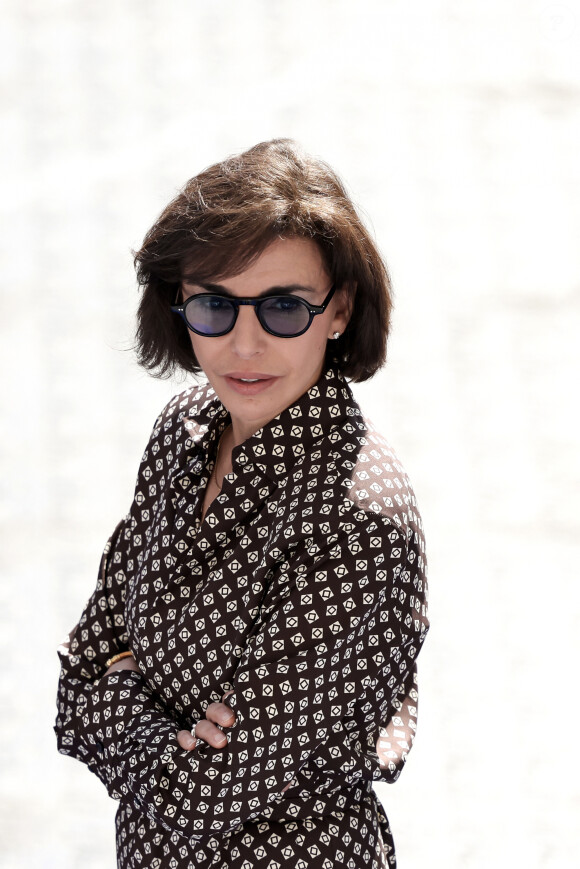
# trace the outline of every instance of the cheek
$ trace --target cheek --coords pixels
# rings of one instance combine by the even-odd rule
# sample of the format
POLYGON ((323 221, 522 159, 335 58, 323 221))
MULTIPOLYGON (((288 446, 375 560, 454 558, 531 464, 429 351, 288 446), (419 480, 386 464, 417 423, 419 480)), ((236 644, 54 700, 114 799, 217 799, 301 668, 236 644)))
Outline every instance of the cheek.
POLYGON ((317 368, 322 362, 325 355, 327 343, 327 329, 323 323, 315 329, 313 324, 305 334, 295 339, 295 344, 290 355, 296 367, 317 368))
POLYGON ((330 318, 324 316, 320 317, 315 317, 313 322, 309 330, 303 337, 307 339, 312 352, 324 355, 327 343, 330 326, 331 322, 330 318))
POLYGON ((219 356, 219 349, 220 339, 218 338, 205 339, 190 331, 190 339, 193 351, 200 366, 204 369, 211 366, 212 360, 219 356))

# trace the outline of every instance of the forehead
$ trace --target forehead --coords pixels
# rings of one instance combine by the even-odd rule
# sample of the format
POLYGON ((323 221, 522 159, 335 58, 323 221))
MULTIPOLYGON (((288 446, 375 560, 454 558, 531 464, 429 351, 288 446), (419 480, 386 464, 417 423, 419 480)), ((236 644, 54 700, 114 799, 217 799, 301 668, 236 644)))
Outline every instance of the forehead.
MULTIPOLYGON (((271 285, 292 283, 309 285, 315 289, 319 287, 323 289, 328 281, 328 277, 321 252, 317 244, 310 239, 300 238, 279 238, 269 244, 259 256, 244 270, 238 274, 228 275, 225 270, 219 278, 219 284, 233 290, 267 289, 271 285)), ((195 262, 183 268, 182 279, 184 283, 196 284, 195 262)))

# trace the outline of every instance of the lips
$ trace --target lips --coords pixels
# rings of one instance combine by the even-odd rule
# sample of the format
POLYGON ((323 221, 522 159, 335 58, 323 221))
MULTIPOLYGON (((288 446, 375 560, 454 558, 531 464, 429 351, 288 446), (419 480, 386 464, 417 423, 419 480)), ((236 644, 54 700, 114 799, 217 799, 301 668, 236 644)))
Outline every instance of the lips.
POLYGON ((278 379, 278 377, 257 372, 241 372, 237 371, 224 375, 224 378, 229 387, 239 394, 248 396, 255 395, 271 387, 278 379))
POLYGON ((235 372, 230 372, 225 375, 226 377, 235 379, 240 380, 264 380, 271 379, 273 375, 257 372, 247 371, 233 371, 235 372))

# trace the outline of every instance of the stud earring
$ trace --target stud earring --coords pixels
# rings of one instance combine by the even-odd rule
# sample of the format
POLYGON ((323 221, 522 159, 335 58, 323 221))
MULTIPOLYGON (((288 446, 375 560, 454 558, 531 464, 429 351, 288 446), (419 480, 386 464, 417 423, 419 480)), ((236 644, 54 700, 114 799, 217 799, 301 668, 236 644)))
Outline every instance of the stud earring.
POLYGON ((337 331, 333 333, 333 339, 336 340, 340 337, 341 333, 337 331))

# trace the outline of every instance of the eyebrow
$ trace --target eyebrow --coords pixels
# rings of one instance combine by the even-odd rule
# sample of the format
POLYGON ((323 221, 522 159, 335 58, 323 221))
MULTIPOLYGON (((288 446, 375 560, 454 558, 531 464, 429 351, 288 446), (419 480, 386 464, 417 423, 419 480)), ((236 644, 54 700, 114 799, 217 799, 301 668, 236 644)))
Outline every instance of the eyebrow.
MULTIPOLYGON (((313 294, 319 293, 320 291, 310 286, 295 283, 287 285, 277 285, 269 288, 257 295, 257 299, 274 295, 283 295, 295 292, 301 292, 313 294)), ((200 288, 207 292, 226 296, 227 297, 236 298, 234 294, 222 285, 197 281, 193 275, 185 274, 182 279, 182 283, 200 288)))

